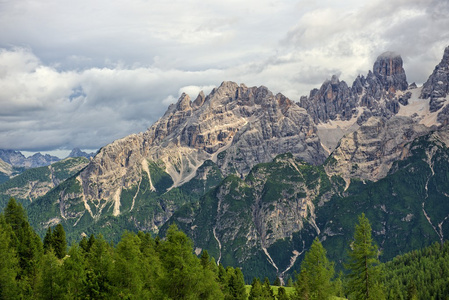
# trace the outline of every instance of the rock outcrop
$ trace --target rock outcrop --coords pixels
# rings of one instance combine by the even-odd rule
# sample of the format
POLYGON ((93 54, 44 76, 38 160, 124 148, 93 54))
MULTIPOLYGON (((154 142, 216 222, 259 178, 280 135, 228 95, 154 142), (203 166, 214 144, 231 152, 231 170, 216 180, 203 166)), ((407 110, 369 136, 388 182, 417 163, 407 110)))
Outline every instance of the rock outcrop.
POLYGON ((6 150, 0 149, 0 159, 9 164, 15 167, 35 168, 38 167, 47 166, 60 160, 58 157, 52 156, 48 154, 42 155, 41 153, 37 153, 27 158, 19 151, 10 150, 6 150))
POLYGON ((417 124, 412 118, 399 116, 395 116, 389 119, 382 117, 372 117, 365 122, 359 129, 349 134, 342 138, 339 145, 332 154, 325 167, 329 175, 338 175, 347 180, 354 178, 365 180, 376 181, 386 176, 394 161, 407 157, 409 144, 416 138, 429 132, 429 128, 423 125, 417 124))
POLYGON ((89 159, 95 156, 95 153, 87 153, 78 148, 74 148, 70 153, 68 156, 69 157, 84 157, 89 159))
POLYGON ((316 124, 336 120, 349 121, 354 117, 358 117, 357 121, 359 125, 363 124, 370 116, 380 116, 388 118, 398 113, 399 107, 399 102, 403 105, 407 105, 407 98, 396 92, 407 90, 408 86, 402 60, 400 56, 392 52, 386 52, 379 56, 373 66, 373 71, 368 73, 366 77, 359 75, 350 87, 343 81, 339 81, 336 76, 332 76, 332 79, 324 82, 319 90, 315 89, 311 91, 309 97, 301 97, 299 105, 307 110, 316 124))
POLYGON ((435 112, 439 111, 437 119, 438 122, 444 125, 448 125, 449 115, 449 107, 447 106, 448 102, 449 94, 449 46, 445 49, 443 57, 441 61, 435 68, 433 72, 429 77, 427 81, 423 84, 422 91, 420 97, 424 99, 430 98, 429 107, 429 112, 435 112))
POLYGON ((281 94, 274 95, 265 87, 248 87, 231 82, 223 82, 220 87, 216 88, 207 96, 202 93, 192 102, 187 94, 182 94, 177 103, 170 106, 164 116, 160 119, 144 133, 135 134, 114 142, 102 148, 87 167, 78 177, 82 187, 86 208, 90 201, 103 201, 117 204, 114 214, 120 214, 120 198, 123 191, 139 184, 144 173, 148 176, 151 186, 152 176, 147 164, 154 162, 172 177, 174 187, 190 180, 204 161, 209 160, 216 162, 224 174, 235 173, 245 175, 256 164, 270 161, 278 154, 289 152, 295 157, 315 165, 323 162, 326 156, 318 138, 316 127, 306 111, 281 94))

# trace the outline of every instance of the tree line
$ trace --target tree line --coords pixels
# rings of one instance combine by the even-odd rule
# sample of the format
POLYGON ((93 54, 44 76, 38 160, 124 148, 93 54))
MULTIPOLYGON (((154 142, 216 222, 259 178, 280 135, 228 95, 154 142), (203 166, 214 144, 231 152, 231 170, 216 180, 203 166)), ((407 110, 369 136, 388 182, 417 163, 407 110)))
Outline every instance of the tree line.
POLYGON ((345 272, 335 273, 334 263, 327 259, 325 250, 317 237, 302 261, 300 270, 293 285, 293 292, 287 292, 285 288, 279 287, 276 294, 267 278, 262 282, 256 277, 247 293, 242 271, 238 268, 218 266, 205 249, 199 257, 194 253, 192 241, 174 225, 169 228, 165 238, 154 237, 147 233, 137 233, 125 232, 116 246, 109 243, 101 235, 85 237, 78 243, 73 243, 68 250, 63 226, 59 224, 53 228, 49 225, 43 241, 29 225, 24 207, 11 198, 0 217, 0 299, 242 299, 293 299, 336 299, 340 298, 355 299, 449 299, 449 244, 436 244, 428 248, 403 255, 385 264, 378 262, 380 253, 371 236, 371 226, 364 214, 359 216, 354 235, 348 246, 348 255, 345 272))
POLYGON ((141 232, 137 233, 125 232, 117 245, 111 245, 101 235, 84 237, 79 243, 75 243, 67 250, 63 225, 57 225, 53 230, 49 227, 43 242, 28 223, 26 213, 21 204, 11 199, 0 217, 0 299, 247 299, 246 291, 242 271, 238 268, 218 266, 205 250, 199 258, 194 254, 192 241, 174 226, 170 227, 164 239, 141 232))

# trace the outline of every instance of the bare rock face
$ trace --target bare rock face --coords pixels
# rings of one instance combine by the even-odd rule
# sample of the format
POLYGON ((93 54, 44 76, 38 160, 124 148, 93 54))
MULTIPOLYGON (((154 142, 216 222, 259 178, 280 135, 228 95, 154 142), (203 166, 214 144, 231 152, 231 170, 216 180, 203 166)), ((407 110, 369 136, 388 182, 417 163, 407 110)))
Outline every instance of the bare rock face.
POLYGON ((331 80, 325 81, 319 90, 315 89, 311 91, 309 97, 301 97, 299 105, 307 110, 316 124, 335 120, 348 121, 354 117, 359 115, 358 124, 360 125, 366 121, 370 116, 380 116, 388 118, 398 113, 399 109, 399 103, 407 106, 407 102, 399 91, 404 91, 408 89, 402 58, 392 52, 386 52, 379 56, 373 66, 373 71, 368 73, 367 76, 357 76, 351 88, 343 81, 340 82, 336 76, 333 76, 331 80))
POLYGON ((406 80, 406 76, 405 72, 403 68, 403 62, 401 56, 392 52, 385 52, 378 57, 373 67, 373 72, 377 79, 378 78, 385 90, 393 93, 400 89, 402 91, 408 89, 408 84, 406 80))
MULTIPOLYGON (((150 163, 155 163, 172 177, 175 187, 190 180, 205 160, 211 160, 217 163, 224 174, 236 173, 246 175, 255 164, 271 161, 276 155, 288 152, 310 164, 321 164, 326 157, 317 134, 317 130, 307 112, 281 94, 274 95, 265 87, 248 87, 231 82, 223 82, 220 87, 216 88, 207 96, 202 93, 192 102, 187 94, 183 94, 176 104, 170 105, 165 115, 144 133, 135 134, 114 142, 102 148, 86 169, 77 177, 83 188, 85 206, 89 211, 101 213, 101 209, 114 202, 114 215, 120 214, 120 199, 123 190, 138 185, 144 173, 148 176, 152 187, 152 177, 150 163), (102 204, 94 209, 90 206, 97 202, 102 204)), ((100 216, 95 213, 90 213, 94 218, 100 216)))
POLYGON ((357 104, 356 98, 354 94, 344 81, 341 81, 334 75, 331 80, 328 80, 323 83, 319 90, 317 89, 312 90, 309 97, 301 97, 300 102, 300 106, 306 109, 311 116, 316 124, 330 120, 336 120, 338 117, 342 120, 348 120, 352 118, 357 104))
POLYGON ((36 153, 31 156, 26 158, 20 151, 6 150, 0 149, 0 159, 7 163, 17 167, 34 168, 38 167, 47 166, 51 164, 60 160, 58 157, 52 156, 48 154, 43 155, 40 153, 36 153))
POLYGON ((330 176, 334 175, 338 175, 347 180, 351 178, 358 178, 364 180, 376 181, 386 176, 391 167, 393 162, 407 156, 409 143, 416 138, 429 132, 429 128, 415 123, 410 117, 395 116, 389 119, 381 117, 371 117, 357 130, 341 139, 340 144, 333 153, 329 162, 325 167, 327 172, 330 176))
MULTIPOLYGON (((439 64, 435 68, 433 72, 429 77, 427 81, 424 83, 420 97, 424 99, 430 98, 430 112, 436 112, 446 104, 447 98, 446 96, 449 94, 449 47, 447 47, 444 52, 443 58, 439 64)), ((446 111, 442 114, 447 115, 446 111)))

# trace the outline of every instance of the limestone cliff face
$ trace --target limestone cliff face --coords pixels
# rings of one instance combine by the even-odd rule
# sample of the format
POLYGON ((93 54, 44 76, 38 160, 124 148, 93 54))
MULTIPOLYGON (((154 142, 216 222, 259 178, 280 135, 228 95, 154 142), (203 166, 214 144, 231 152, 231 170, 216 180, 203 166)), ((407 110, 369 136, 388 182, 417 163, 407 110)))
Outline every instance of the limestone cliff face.
MULTIPOLYGON (((323 83, 320 89, 315 89, 311 91, 309 97, 301 97, 299 105, 307 110, 316 124, 337 120, 347 121, 357 117, 357 122, 359 125, 363 123, 371 116, 382 116, 388 118, 398 113, 399 107, 399 102, 403 93, 408 87, 402 59, 400 56, 392 52, 385 52, 377 58, 373 66, 373 71, 369 71, 366 77, 359 75, 350 87, 343 81, 339 81, 337 77, 333 76, 331 80, 328 80, 323 83)), ((401 99, 403 105, 407 105, 405 101, 401 99)))
MULTIPOLYGON (((316 217, 315 210, 317 204, 321 205, 330 198, 332 188, 329 180, 322 167, 310 166, 299 161, 290 154, 284 154, 276 157, 272 162, 257 165, 243 180, 236 176, 229 176, 211 193, 206 197, 202 198, 198 208, 193 210, 187 210, 192 213, 186 218, 185 211, 174 214, 171 220, 178 224, 193 237, 198 248, 206 248, 213 253, 219 262, 230 263, 229 257, 236 256, 240 265, 254 258, 256 252, 261 253, 280 276, 288 266, 285 261, 281 261, 272 247, 276 242, 282 240, 289 241, 298 238, 298 232, 307 232, 317 236, 320 232, 315 222, 316 217)), ((291 245, 293 263, 304 247, 302 239, 299 245, 291 245)), ((290 260, 290 255, 286 254, 290 260)))
MULTIPOLYGON (((88 160, 85 158, 67 158, 51 165, 37 168, 30 170, 26 170, 21 174, 14 176, 6 183, 0 186, 0 196, 13 197, 20 201, 32 202, 47 193, 69 177, 75 174, 84 168, 88 164, 88 160)), ((0 161, 0 170, 1 172, 2 161, 0 161)))
POLYGON ((429 132, 429 128, 423 125, 418 124, 408 117, 396 116, 389 119, 381 117, 372 117, 357 130, 347 135, 341 139, 340 143, 325 166, 327 172, 330 176, 334 175, 338 175, 347 180, 351 178, 356 178, 367 180, 376 181, 386 176, 394 161, 405 158, 408 153, 408 148, 414 139, 429 132))
POLYGON ((447 106, 448 102, 449 94, 449 47, 447 47, 444 52, 443 57, 441 61, 435 68, 433 72, 429 77, 427 81, 424 83, 420 97, 424 99, 430 98, 429 107, 430 112, 435 112, 439 111, 438 114, 437 121, 445 125, 448 124, 449 116, 449 107, 447 106))
MULTIPOLYGON (((134 186, 138 186, 143 174, 147 175, 150 184, 153 188, 151 171, 148 163, 155 163, 171 176, 175 187, 190 180, 205 160, 215 161, 224 173, 246 174, 255 164, 271 161, 276 155, 287 152, 311 164, 321 164, 326 157, 318 137, 316 128, 306 111, 281 94, 274 95, 265 87, 248 87, 231 82, 223 82, 220 87, 216 88, 207 96, 202 93, 192 102, 188 95, 183 94, 176 104, 170 105, 165 115, 144 133, 135 134, 114 142, 101 149, 85 170, 77 177, 81 184, 85 206, 89 207, 91 202, 100 200, 114 204, 114 215, 120 214, 120 201, 122 192, 134 186)), ((98 217, 102 209, 97 210, 91 217, 98 217)))

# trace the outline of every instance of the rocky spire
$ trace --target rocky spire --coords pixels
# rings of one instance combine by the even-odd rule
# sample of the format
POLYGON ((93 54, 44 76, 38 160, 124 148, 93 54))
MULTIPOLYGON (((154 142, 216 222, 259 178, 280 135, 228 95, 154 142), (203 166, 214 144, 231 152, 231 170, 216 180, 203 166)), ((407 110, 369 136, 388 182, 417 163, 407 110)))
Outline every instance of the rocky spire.
POLYGON ((408 84, 406 78, 405 70, 403 68, 403 62, 401 56, 393 52, 386 52, 377 57, 375 64, 374 62, 373 71, 374 75, 378 78, 386 90, 395 93, 398 89, 403 91, 408 88, 408 84))
POLYGON ((433 112, 439 110, 444 104, 446 95, 449 94, 449 46, 445 49, 443 57, 441 61, 435 68, 433 72, 423 86, 420 98, 426 99, 430 97, 430 111, 433 112))
POLYGON ((192 107, 194 108, 198 108, 202 106, 205 101, 205 95, 203 91, 200 91, 200 92, 197 97, 193 102, 192 107))
POLYGON ((176 106, 178 111, 184 111, 190 109, 191 109, 191 101, 190 96, 185 93, 182 93, 182 94, 178 101, 176 106))

